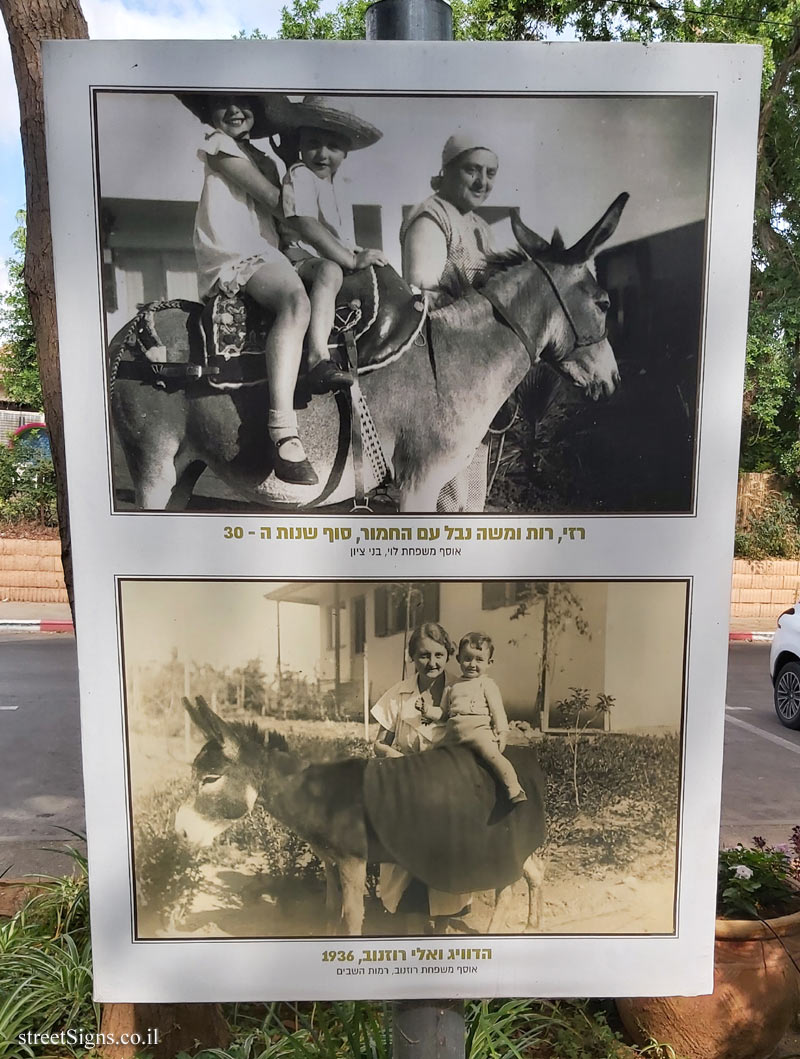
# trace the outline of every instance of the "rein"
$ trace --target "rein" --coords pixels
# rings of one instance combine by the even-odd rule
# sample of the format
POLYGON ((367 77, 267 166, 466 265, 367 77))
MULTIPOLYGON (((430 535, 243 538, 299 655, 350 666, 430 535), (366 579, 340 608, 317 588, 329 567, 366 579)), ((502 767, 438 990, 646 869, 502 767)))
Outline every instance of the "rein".
MULTIPOLYGON (((578 330, 573 317, 553 276, 544 263, 536 258, 529 258, 544 275, 567 321, 575 339, 573 349, 585 348, 599 343, 607 338, 608 331, 606 326, 599 336, 582 336, 578 330)), ((500 302, 495 293, 484 288, 475 289, 490 303, 500 319, 513 331, 525 348, 533 365, 538 361, 539 355, 530 337, 526 334, 521 325, 508 311, 507 307, 500 302)))

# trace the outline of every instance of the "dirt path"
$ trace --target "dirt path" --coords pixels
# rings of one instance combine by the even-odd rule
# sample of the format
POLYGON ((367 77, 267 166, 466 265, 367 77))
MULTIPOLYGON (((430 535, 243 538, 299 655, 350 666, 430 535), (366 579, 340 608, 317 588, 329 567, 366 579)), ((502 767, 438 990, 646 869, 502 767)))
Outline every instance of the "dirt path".
MULTIPOLYGON (((140 937, 190 936, 221 937, 257 937, 326 936, 324 913, 324 885, 320 879, 294 880, 269 878, 261 869, 264 865, 252 856, 236 867, 207 865, 189 913, 180 923, 160 924, 145 913, 140 920, 140 937)), ((613 867, 580 876, 567 868, 559 868, 558 850, 553 854, 544 886, 544 905, 540 932, 548 934, 636 934, 669 933, 673 930, 674 882, 667 859, 650 856, 625 875, 613 867)), ((494 896, 491 890, 474 895, 472 910, 462 921, 452 921, 447 933, 484 934, 492 913, 494 896)), ((376 899, 368 897, 364 933, 384 936, 403 935, 404 919, 385 915, 376 899)), ((515 885, 509 914, 497 933, 523 934, 527 917, 527 887, 522 880, 515 885)))

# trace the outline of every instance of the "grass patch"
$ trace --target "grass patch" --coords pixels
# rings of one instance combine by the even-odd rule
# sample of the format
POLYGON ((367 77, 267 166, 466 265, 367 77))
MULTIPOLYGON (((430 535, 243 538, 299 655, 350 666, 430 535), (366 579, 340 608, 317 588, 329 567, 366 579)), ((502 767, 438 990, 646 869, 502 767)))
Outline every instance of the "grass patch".
POLYGON ((21 1059, 40 1055, 83 1056, 86 1049, 66 1047, 55 1052, 19 1043, 19 1035, 31 1031, 50 1033, 77 1026, 91 1033, 99 1028, 100 1007, 92 1001, 91 949, 89 936, 87 867, 85 857, 73 849, 69 851, 76 869, 76 875, 46 878, 37 885, 38 891, 12 919, 0 922, 0 1059, 21 1059))
MULTIPOLYGON (((10 920, 0 922, 0 1059, 88 1059, 96 1053, 80 1045, 19 1045, 19 1035, 34 1029, 41 1034, 79 1028, 86 1034, 100 1032, 100 1008, 91 1001, 92 975, 88 915, 88 893, 85 858, 71 850, 77 870, 76 876, 46 879, 40 891, 10 920)), ((357 1002, 230 1004, 222 1006, 234 1038, 226 1049, 204 1048, 194 1059, 390 1059, 392 1053, 392 1004, 357 1002)), ((635 1059, 639 1056, 662 1054, 651 1048, 638 1052, 626 1045, 614 1021, 612 1002, 599 1000, 499 1000, 466 1002, 466 1059, 635 1059)), ((136 1059, 147 1059, 147 1053, 141 1051, 136 1059)), ((187 1052, 175 1059, 189 1059, 187 1052)))

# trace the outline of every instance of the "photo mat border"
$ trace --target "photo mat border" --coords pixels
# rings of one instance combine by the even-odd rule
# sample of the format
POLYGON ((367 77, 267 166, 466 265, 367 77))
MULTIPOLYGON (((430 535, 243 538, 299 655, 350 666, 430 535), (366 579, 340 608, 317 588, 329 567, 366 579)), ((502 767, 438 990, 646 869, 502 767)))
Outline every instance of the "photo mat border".
MULTIPOLYGON (((703 400, 706 359, 709 282, 714 203, 714 184, 717 162, 718 91, 574 91, 489 91, 405 89, 362 89, 322 88, 305 83, 305 87, 272 87, 265 89, 242 87, 240 82, 230 82, 227 86, 210 88, 199 83, 177 87, 161 85, 133 86, 90 84, 89 91, 91 121, 93 221, 94 226, 99 317, 104 344, 101 370, 107 399, 104 411, 107 476, 108 512, 110 517, 175 516, 182 518, 230 518, 290 519, 295 517, 330 518, 335 516, 320 507, 310 509, 277 503, 262 512, 248 510, 188 511, 120 510, 114 483, 112 455, 115 442, 111 411, 108 349, 112 336, 108 332, 108 317, 105 306, 101 233, 102 192, 100 178, 100 152, 97 106, 99 95, 173 95, 178 91, 244 94, 270 91, 294 96, 312 93, 351 98, 377 98, 575 100, 600 98, 624 101, 629 99, 711 98, 713 102, 711 114, 701 277, 700 317, 697 337, 695 374, 696 390, 692 429, 693 434, 690 497, 687 509, 678 511, 664 510, 628 512, 598 511, 572 511, 564 513, 574 517, 600 519, 696 518, 699 468, 702 444, 703 400)), ((467 519, 501 517, 510 519, 543 518, 560 519, 563 513, 539 515, 535 512, 459 512, 449 516, 467 519)), ((437 512, 370 513, 371 519, 396 518, 445 517, 437 512)), ((335 517, 349 517, 347 512, 338 512, 335 517)), ((240 500, 241 505, 254 506, 240 500)))
MULTIPOLYGON (((127 808, 126 816, 130 907, 130 940, 133 945, 213 944, 285 942, 315 944, 344 936, 340 935, 284 935, 171 938, 141 937, 138 928, 139 911, 136 887, 135 851, 131 765, 130 705, 128 700, 123 603, 122 596, 124 583, 172 583, 277 584, 310 585, 314 584, 379 585, 382 579, 330 578, 323 579, 246 577, 155 577, 119 575, 114 579, 118 626, 120 713, 123 734, 126 769, 125 785, 127 808)), ((418 582, 444 584, 480 584, 492 582, 528 582, 578 584, 683 584, 685 588, 681 674, 681 700, 678 732, 679 746, 677 783, 678 795, 674 860, 675 880, 672 903, 673 930, 668 932, 624 932, 560 933, 556 932, 480 934, 475 937, 507 940, 566 939, 641 938, 645 937, 678 938, 682 885, 683 828, 684 820, 687 690, 691 636, 691 608, 694 579, 690 577, 596 577, 509 578, 413 578, 418 582)), ((423 934, 395 935, 362 934, 360 938, 388 944, 428 936, 423 934)), ((386 585, 397 583, 396 579, 387 579, 386 585)))

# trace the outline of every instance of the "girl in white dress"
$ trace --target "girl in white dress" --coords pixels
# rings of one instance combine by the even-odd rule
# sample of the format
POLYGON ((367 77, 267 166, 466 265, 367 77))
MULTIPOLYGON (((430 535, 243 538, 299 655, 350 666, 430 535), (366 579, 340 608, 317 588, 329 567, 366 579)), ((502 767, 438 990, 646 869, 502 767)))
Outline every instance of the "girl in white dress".
POLYGON ((220 292, 231 296, 243 290, 275 318, 266 341, 265 356, 270 398, 266 430, 275 447, 274 468, 277 478, 294 484, 313 485, 319 482, 299 438, 293 400, 302 353, 303 340, 310 320, 309 300, 297 273, 279 248, 276 220, 282 218, 279 174, 273 161, 249 141, 269 135, 270 131, 257 97, 182 93, 178 98, 211 129, 198 155, 205 167, 204 185, 195 220, 194 243, 198 266, 200 295, 205 298, 220 292))

